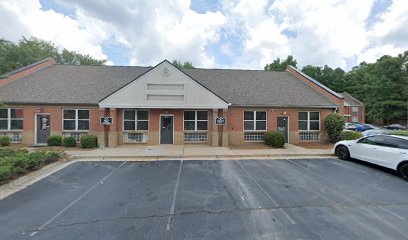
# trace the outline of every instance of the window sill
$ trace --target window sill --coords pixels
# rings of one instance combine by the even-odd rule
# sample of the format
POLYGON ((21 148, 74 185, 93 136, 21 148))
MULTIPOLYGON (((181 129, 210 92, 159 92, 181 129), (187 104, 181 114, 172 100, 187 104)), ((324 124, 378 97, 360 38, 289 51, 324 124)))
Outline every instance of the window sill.
POLYGON ((5 133, 4 132, 8 133, 19 132, 23 132, 23 130, 21 129, 11 129, 13 130, 0 129, 0 133, 1 132, 5 133))

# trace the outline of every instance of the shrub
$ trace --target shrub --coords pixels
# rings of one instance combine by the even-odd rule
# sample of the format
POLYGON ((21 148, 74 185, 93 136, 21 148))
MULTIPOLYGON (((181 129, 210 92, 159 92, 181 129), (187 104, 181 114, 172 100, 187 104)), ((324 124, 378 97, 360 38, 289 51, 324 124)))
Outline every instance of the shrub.
POLYGON ((284 145, 285 144, 285 140, 284 135, 280 132, 276 131, 272 131, 270 132, 266 132, 264 137, 264 141, 266 145, 276 148, 282 148, 284 145))
POLYGON ((408 130, 395 130, 397 131, 393 131, 386 134, 394 135, 407 136, 408 136, 408 130))
POLYGON ((83 148, 93 148, 97 147, 97 137, 93 135, 87 135, 82 137, 81 137, 80 141, 82 149, 83 148))
POLYGON ((349 131, 342 131, 340 137, 341 135, 341 140, 353 140, 363 137, 363 134, 359 132, 349 131))
POLYGON ((15 172, 15 168, 11 167, 13 166, 5 165, 7 166, 0 166, 0 182, 1 182, 5 181, 9 179, 13 176, 14 176, 15 172))
POLYGON ((1 136, 0 139, 0 145, 3 146, 9 146, 10 144, 10 138, 7 136, 1 136))
POLYGON ((67 137, 63 138, 63 146, 68 147, 75 147, 76 145, 76 139, 73 137, 67 137))
POLYGON ((47 141, 47 145, 50 146, 61 146, 62 144, 62 137, 57 135, 53 135, 53 136, 48 137, 47 141))
POLYGON ((334 143, 340 140, 341 138, 341 133, 343 130, 345 123, 345 118, 341 115, 337 113, 331 113, 325 118, 324 123, 325 129, 331 142, 334 143))

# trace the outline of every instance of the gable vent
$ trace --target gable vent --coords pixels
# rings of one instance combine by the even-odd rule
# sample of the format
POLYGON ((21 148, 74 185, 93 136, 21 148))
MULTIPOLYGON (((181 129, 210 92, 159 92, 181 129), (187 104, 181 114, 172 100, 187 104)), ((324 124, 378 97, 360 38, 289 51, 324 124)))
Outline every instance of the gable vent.
POLYGON ((184 101, 184 95, 179 95, 161 94, 147 94, 147 101, 184 101))
POLYGON ((147 90, 157 90, 174 91, 183 91, 184 89, 184 84, 147 84, 147 90))

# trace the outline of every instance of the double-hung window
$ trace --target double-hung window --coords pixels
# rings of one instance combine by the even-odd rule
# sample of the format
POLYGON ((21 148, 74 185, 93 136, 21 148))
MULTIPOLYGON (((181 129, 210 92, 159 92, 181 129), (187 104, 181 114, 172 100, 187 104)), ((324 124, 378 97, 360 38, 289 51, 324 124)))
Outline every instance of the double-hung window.
POLYGON ((63 112, 63 130, 66 131, 88 131, 89 129, 89 110, 85 109, 64 109, 63 112))
POLYGON ((207 131, 208 129, 208 111, 184 111, 184 130, 187 131, 207 131))
POLYGON ((264 134, 267 128, 267 112, 265 111, 244 111, 244 141, 247 142, 262 142, 264 139, 264 134))
POLYGON ((184 141, 189 143, 206 142, 208 141, 208 111, 198 110, 196 111, 184 111, 184 141))
POLYGON ((126 109, 124 112, 123 125, 123 129, 126 131, 148 131, 149 115, 147 110, 143 110, 126 109))
POLYGON ((312 131, 319 131, 320 129, 320 113, 318 112, 299 112, 298 115, 298 120, 299 130, 312 131))
POLYGON ((312 142, 319 141, 320 137, 320 132, 319 134, 320 126, 320 112, 298 112, 298 129, 300 130, 299 135, 299 140, 301 141, 305 141, 312 142))
POLYGON ((123 128, 124 132, 123 137, 123 141, 126 143, 146 143, 148 139, 149 119, 149 112, 146 110, 124 109, 123 114, 123 128))
POLYGON ((16 143, 18 143, 22 141, 22 135, 21 131, 23 128, 23 111, 22 109, 12 108, 3 108, 1 109, 0 110, 0 131, 3 131, 0 135, 7 136, 10 138, 11 142, 16 143))
POLYGON ((23 111, 22 109, 8 108, 2 108, 4 109, 0 109, 0 130, 22 130, 23 128, 23 111))
POLYGON ((352 109, 352 114, 358 114, 358 112, 359 108, 357 106, 353 106, 352 109))

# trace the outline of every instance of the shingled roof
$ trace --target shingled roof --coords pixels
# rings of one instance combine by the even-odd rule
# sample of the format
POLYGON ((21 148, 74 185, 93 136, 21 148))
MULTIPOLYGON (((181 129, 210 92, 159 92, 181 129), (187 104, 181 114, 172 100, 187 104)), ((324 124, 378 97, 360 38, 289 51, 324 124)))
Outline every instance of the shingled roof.
POLYGON ((344 92, 340 94, 344 97, 345 104, 347 107, 347 105, 350 106, 363 106, 364 104, 360 101, 352 96, 348 93, 346 92, 344 92))
MULTIPOLYGON (((133 66, 129 67, 109 66, 53 65, 0 87, 0 98, 3 102, 11 104, 61 104, 84 105, 96 105, 104 98, 135 79, 136 79, 152 68, 133 66)), ((234 106, 258 106, 281 107, 316 107, 327 108, 336 107, 335 103, 303 82, 287 72, 277 72, 258 70, 198 69, 182 69, 185 73, 214 93, 226 100, 234 106)))

